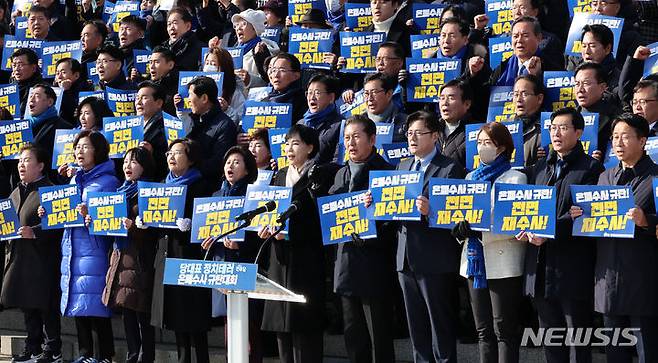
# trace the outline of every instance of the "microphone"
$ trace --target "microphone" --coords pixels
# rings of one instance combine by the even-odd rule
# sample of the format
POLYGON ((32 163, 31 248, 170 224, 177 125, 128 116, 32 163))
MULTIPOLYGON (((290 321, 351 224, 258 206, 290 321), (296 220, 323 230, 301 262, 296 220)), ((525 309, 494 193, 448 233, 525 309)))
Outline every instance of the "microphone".
POLYGON ((234 219, 237 221, 248 221, 252 219, 257 215, 264 213, 273 211, 276 207, 276 202, 274 201, 268 201, 266 204, 253 210, 245 212, 241 214, 234 219))
POLYGON ((288 220, 292 214, 293 214, 298 210, 297 201, 293 201, 291 205, 284 212, 279 215, 276 221, 277 223, 281 224, 288 220))

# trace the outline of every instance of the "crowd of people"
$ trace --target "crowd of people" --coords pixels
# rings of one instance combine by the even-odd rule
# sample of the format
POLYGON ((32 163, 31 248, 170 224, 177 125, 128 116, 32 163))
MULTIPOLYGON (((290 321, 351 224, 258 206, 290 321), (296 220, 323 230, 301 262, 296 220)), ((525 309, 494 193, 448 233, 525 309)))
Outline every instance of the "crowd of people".
MULTIPOLYGON (((10 198, 20 218, 19 238, 4 242, 5 260, 0 305, 23 311, 27 336, 24 349, 12 362, 62 362, 61 317, 75 319, 80 363, 110 363, 115 355, 111 315, 121 314, 128 350, 125 362, 155 362, 155 328, 174 331, 179 363, 192 362, 192 346, 198 363, 209 362, 208 337, 214 318, 226 315, 225 296, 211 289, 163 285, 165 258, 202 259, 208 250, 215 260, 253 263, 263 246, 259 272, 307 299, 305 304, 251 300, 249 304, 249 362, 262 362, 268 346, 263 332, 274 332, 281 362, 322 362, 324 332, 337 314, 350 362, 394 362, 398 320, 409 337, 415 362, 457 362, 457 340, 470 329, 476 334, 481 362, 518 362, 522 327, 534 318, 542 328, 634 328, 635 346, 605 346, 607 362, 658 362, 658 221, 652 186, 658 167, 644 149, 649 138, 658 136, 658 75, 643 72, 658 38, 657 1, 590 0, 584 10, 625 20, 619 38, 604 23, 583 26, 580 56, 564 56, 571 16, 567 0, 511 0, 511 57, 492 67, 488 55, 493 31, 482 0, 445 0, 439 27, 439 46, 431 57, 461 60, 458 77, 444 80, 435 103, 413 102, 405 87, 410 80, 405 64, 411 56, 411 36, 419 33, 409 0, 370 0, 372 22, 364 31, 384 32, 385 40, 372 56, 376 68, 369 74, 345 73, 346 57, 340 54, 339 33, 346 30, 346 0, 324 0, 325 9, 311 8, 294 23, 285 0, 178 0, 165 11, 164 2, 141 0, 139 15, 123 16, 112 30, 104 19, 108 2, 103 0, 34 0, 26 5, 0 0, 0 41, 18 34, 21 19, 26 18, 28 39, 51 41, 81 40, 82 57, 58 59, 52 80, 42 78, 40 52, 30 47, 15 49, 6 60, 12 71, 0 71, 0 85, 18 85, 20 114, 28 121, 34 138, 21 148, 17 158, 0 161, 0 198, 10 198), (428 189, 431 178, 465 179, 498 183, 555 186, 557 225, 554 239, 523 232, 516 236, 474 231, 465 220, 451 229, 430 228, 428 189), (368 190, 370 170, 423 171, 423 190, 415 202, 421 221, 377 222, 377 237, 367 240, 354 233, 350 242, 323 246, 317 197, 368 190), (244 195, 261 170, 274 170, 271 185, 291 187, 297 210, 290 218, 287 236, 268 228, 246 233, 244 241, 190 243, 194 198, 244 195), (39 187, 77 184, 83 199, 75 208, 88 224, 93 222, 86 204, 90 192, 124 192, 128 201, 127 238, 91 235, 88 227, 42 229, 41 220, 48 212, 39 204, 39 187), (636 206, 625 214, 636 225, 634 238, 573 237, 572 224, 584 212, 572 202, 570 184, 631 186, 636 206), (144 140, 120 159, 111 159, 108 141, 102 132, 103 119, 116 115, 102 95, 107 88, 135 91, 134 111, 144 119, 144 140), (187 186, 184 214, 174 229, 147 227, 139 217, 137 181, 148 181, 187 186), (292 125, 285 136, 284 168, 274 159, 267 128, 248 132, 242 123, 246 100, 291 104, 292 125), (293 28, 332 30, 333 50, 322 55, 330 69, 306 68, 288 49, 288 33, 293 28), (490 92, 497 86, 512 86, 513 121, 522 121, 523 149, 517 149, 507 126, 487 119, 490 92), (573 71, 573 107, 552 108, 547 102, 544 71, 573 71), (396 163, 377 152, 379 124, 391 124, 393 143, 406 143, 410 157, 396 163), (55 130, 76 129, 73 164, 52 165, 55 130), (202 75, 188 82, 190 112, 181 111, 184 100, 178 92, 181 71, 223 72, 223 83, 202 75), (586 125, 582 113, 599 115, 598 148, 588 155, 580 141, 586 125), (477 132, 478 167, 468 171, 466 125, 487 122, 477 132), (169 141, 164 125, 165 113, 186 124, 184 137, 169 141), (542 148, 541 112, 550 111, 550 149, 542 148), (149 50, 147 74, 137 71, 134 50, 149 50), (362 95, 363 105, 347 116, 339 106, 357 103, 362 95), (513 153, 523 154, 524 168, 512 168, 513 153), (604 170, 603 161, 612 152, 620 162, 604 170), (94 84, 86 70, 93 64, 100 80, 94 84), (227 48, 241 48, 239 66, 227 48), (80 97, 91 90, 102 94, 80 97)), ((592 362, 592 345, 564 344, 543 346, 546 362, 592 362)), ((9 105, 1 105, 2 120, 12 119, 9 105)))

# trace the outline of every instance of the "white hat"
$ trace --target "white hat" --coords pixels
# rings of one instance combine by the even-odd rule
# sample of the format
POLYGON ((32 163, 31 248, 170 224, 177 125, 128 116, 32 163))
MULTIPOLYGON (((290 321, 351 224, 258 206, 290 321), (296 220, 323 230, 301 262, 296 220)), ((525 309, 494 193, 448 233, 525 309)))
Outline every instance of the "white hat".
POLYGON ((260 10, 247 9, 242 12, 238 14, 234 14, 231 19, 233 24, 242 19, 251 24, 255 30, 257 36, 260 36, 263 32, 265 28, 266 17, 264 12, 260 10))

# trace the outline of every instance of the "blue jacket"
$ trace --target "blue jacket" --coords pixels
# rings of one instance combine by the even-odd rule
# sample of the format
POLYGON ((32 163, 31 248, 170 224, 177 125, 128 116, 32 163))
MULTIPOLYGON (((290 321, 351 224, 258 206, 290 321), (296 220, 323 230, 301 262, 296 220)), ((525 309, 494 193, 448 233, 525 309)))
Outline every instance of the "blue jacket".
MULTIPOLYGON (((108 253, 113 238, 90 235, 87 227, 65 228, 61 244, 62 257, 61 266, 61 278, 60 283, 62 292, 60 306, 60 310, 63 316, 86 316, 109 317, 112 313, 101 301, 102 294, 105 286, 105 278, 109 263, 108 253)), ((115 176, 114 162, 110 159, 96 166, 87 172, 80 171, 71 179, 71 184, 77 184, 82 194, 82 201, 86 203, 89 192, 115 192, 120 183, 115 176)))

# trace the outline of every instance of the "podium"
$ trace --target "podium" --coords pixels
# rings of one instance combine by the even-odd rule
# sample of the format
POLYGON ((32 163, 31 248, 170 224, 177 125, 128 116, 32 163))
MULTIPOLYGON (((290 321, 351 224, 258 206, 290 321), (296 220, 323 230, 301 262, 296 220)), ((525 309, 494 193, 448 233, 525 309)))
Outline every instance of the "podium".
POLYGON ((306 298, 287 289, 257 272, 258 266, 253 264, 217 261, 193 260, 170 258, 166 258, 163 284, 171 285, 216 289, 227 295, 227 347, 228 363, 247 363, 249 359, 248 322, 249 316, 248 299, 256 299, 302 303, 306 302, 306 298))
POLYGON ((254 299, 305 303, 307 299, 302 295, 296 294, 262 275, 257 273, 255 289, 252 291, 241 291, 220 289, 227 297, 227 344, 228 362, 234 363, 247 363, 249 360, 248 348, 249 344, 248 339, 248 321, 249 317, 248 312, 248 299, 254 299))

